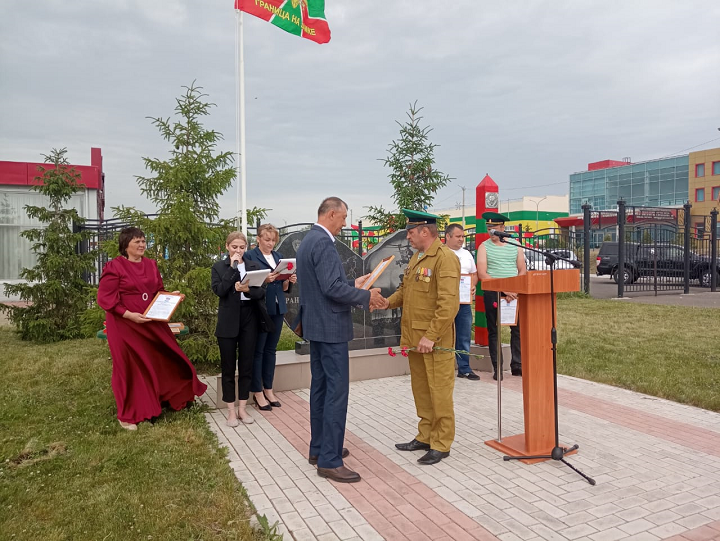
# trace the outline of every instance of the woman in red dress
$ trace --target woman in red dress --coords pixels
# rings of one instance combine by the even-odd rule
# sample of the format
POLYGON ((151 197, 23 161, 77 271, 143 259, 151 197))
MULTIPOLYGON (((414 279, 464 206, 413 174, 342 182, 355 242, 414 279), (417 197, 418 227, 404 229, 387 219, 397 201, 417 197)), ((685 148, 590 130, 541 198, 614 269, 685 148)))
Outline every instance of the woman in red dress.
POLYGON ((122 427, 129 430, 137 430, 137 423, 160 415, 162 403, 167 403, 173 410, 181 410, 205 392, 207 386, 198 380, 194 367, 181 349, 167 323, 148 319, 143 314, 158 291, 164 291, 163 282, 155 261, 143 257, 146 246, 145 235, 139 228, 131 227, 122 230, 119 237, 120 256, 110 261, 105 266, 99 283, 98 303, 106 312, 107 337, 113 363, 112 386, 117 405, 118 419, 122 427))

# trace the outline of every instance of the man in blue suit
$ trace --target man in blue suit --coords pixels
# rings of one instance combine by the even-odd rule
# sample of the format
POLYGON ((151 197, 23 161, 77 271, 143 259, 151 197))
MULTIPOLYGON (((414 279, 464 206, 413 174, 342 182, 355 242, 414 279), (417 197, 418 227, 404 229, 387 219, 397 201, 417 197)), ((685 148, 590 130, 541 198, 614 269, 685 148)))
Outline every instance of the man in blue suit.
POLYGON ((300 288, 300 313, 303 337, 310 342, 311 382, 310 405, 311 437, 309 452, 309 462, 318 466, 318 475, 339 482, 359 482, 361 475, 343 466, 343 458, 349 455, 349 451, 343 448, 349 391, 349 362, 348 343, 353 337, 351 306, 359 306, 367 310, 384 304, 379 289, 365 290, 359 288, 369 275, 348 281, 334 243, 336 236, 345 225, 348 211, 347 203, 336 197, 329 197, 322 202, 318 210, 318 220, 303 239, 296 254, 298 281, 300 288))

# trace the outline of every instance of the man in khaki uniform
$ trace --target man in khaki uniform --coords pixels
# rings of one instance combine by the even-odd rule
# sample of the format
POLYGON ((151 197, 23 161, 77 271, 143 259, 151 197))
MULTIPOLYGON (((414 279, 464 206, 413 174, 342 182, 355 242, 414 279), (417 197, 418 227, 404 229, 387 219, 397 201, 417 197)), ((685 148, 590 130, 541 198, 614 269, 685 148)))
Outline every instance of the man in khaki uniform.
POLYGON ((459 291, 460 267, 458 257, 439 241, 436 222, 438 217, 427 213, 402 209, 408 219, 407 237, 411 246, 418 250, 412 257, 405 271, 402 284, 387 300, 387 308, 403 307, 401 326, 401 346, 416 348, 408 353, 412 388, 419 422, 417 435, 411 442, 396 444, 397 449, 405 451, 426 450, 426 454, 418 459, 418 463, 427 465, 436 463, 448 456, 455 432, 453 397, 455 374, 455 357, 453 352, 433 350, 435 346, 453 349, 455 342, 454 320, 459 308, 459 291))

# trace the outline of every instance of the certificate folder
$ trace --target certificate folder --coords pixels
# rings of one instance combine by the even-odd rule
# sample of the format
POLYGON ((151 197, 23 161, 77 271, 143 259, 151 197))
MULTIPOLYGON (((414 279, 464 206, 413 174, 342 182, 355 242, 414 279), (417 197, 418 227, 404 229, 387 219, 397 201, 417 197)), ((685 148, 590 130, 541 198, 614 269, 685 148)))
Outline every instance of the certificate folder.
POLYGON ((390 264, 394 259, 394 254, 388 257, 381 260, 364 283, 359 287, 362 289, 369 290, 370 288, 383 272, 387 269, 390 264))
POLYGON ((266 278, 270 274, 270 270, 266 269, 260 270, 248 271, 242 279, 241 284, 247 284, 251 287, 258 287, 262 286, 266 278))
POLYGON ((273 271, 273 273, 280 273, 276 278, 276 280, 284 280, 289 279, 290 276, 296 273, 296 258, 289 258, 287 259, 281 259, 273 271))
POLYGON ((157 293, 155 297, 143 314, 144 317, 159 321, 169 321, 172 315, 179 305, 183 298, 182 294, 161 291, 157 293))

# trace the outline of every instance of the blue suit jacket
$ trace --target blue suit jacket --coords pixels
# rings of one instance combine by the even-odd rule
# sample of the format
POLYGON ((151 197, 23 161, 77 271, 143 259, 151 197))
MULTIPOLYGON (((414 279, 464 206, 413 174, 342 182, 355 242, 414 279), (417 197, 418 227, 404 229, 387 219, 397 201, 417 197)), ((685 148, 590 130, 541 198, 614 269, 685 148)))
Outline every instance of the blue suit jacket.
MULTIPOLYGON (((268 314, 272 316, 280 314, 284 314, 287 312, 285 295, 283 291, 283 280, 276 280, 266 285, 266 295, 265 299, 268 314)), ((261 269, 268 269, 272 270, 276 267, 271 267, 262 253, 260 249, 257 247, 244 253, 243 259, 247 261, 254 261, 258 263, 261 269)), ((275 261, 276 266, 282 257, 281 254, 273 250, 272 255, 275 261)), ((288 292, 292 286, 291 283, 288 292)))
POLYGON ((300 285, 300 315, 302 322, 303 336, 306 340, 331 343, 348 342, 353 339, 353 327, 351 313, 351 306, 362 306, 365 310, 369 309, 370 291, 354 288, 354 280, 348 280, 345 273, 339 256, 333 242, 326 231, 315 224, 303 239, 297 251, 298 281, 300 285))

